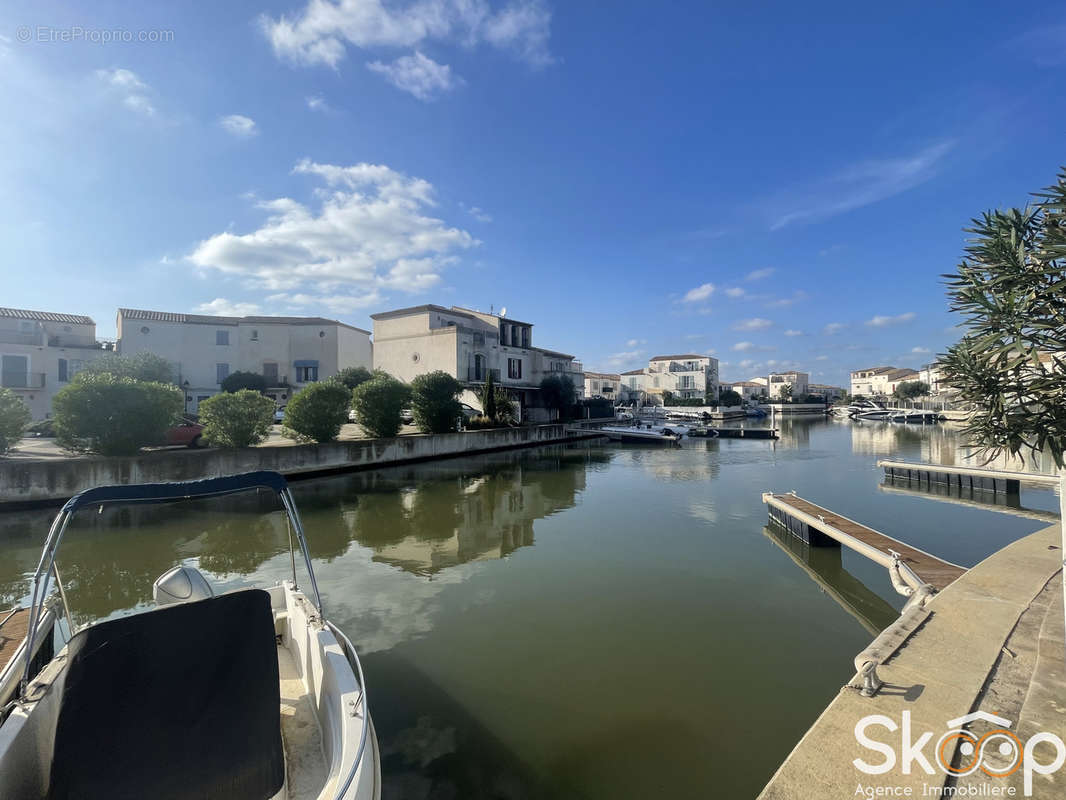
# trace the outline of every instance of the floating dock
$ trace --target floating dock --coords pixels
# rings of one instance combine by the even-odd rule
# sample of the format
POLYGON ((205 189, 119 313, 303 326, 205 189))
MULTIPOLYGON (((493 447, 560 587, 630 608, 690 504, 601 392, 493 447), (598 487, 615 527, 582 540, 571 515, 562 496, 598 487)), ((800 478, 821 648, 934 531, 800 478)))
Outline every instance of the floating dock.
POLYGON ((812 546, 835 546, 844 545, 890 569, 895 562, 895 555, 925 582, 940 591, 967 571, 964 567, 951 563, 812 503, 793 494, 764 493, 761 498, 768 507, 770 518, 812 546))
POLYGON ((779 435, 777 429, 767 428, 740 428, 718 427, 710 427, 709 430, 714 430, 717 434, 719 438, 734 438, 771 439, 778 439, 779 435))
POLYGON ((1052 486, 1059 484, 1059 476, 1053 475, 993 469, 915 463, 887 460, 878 460, 876 466, 884 468, 886 478, 923 484, 942 484, 963 489, 1011 494, 1019 494, 1021 482, 1052 486))

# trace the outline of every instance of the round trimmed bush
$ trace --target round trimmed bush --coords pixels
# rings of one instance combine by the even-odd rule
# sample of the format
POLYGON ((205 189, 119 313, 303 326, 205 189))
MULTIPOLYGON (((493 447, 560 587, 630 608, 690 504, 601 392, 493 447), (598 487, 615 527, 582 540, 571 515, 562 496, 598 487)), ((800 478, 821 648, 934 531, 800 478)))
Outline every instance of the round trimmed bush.
POLYGON ((252 446, 263 441, 273 423, 275 406, 274 401, 252 389, 242 389, 235 392, 224 392, 213 396, 199 403, 199 422, 205 426, 202 435, 205 441, 212 445, 235 448, 252 446))
POLYGON ((360 424, 371 437, 385 438, 396 436, 402 424, 401 412, 411 396, 409 387, 386 373, 377 373, 372 379, 362 383, 353 392, 352 406, 356 412, 360 424))
POLYGON ((23 435, 31 420, 31 413, 22 398, 15 392, 9 389, 0 388, 0 454, 6 453, 16 444, 23 435))
POLYGON ((347 422, 352 396, 347 387, 339 381, 330 380, 309 385, 293 396, 286 407, 284 419, 284 433, 292 438, 323 443, 337 439, 341 426, 347 422))

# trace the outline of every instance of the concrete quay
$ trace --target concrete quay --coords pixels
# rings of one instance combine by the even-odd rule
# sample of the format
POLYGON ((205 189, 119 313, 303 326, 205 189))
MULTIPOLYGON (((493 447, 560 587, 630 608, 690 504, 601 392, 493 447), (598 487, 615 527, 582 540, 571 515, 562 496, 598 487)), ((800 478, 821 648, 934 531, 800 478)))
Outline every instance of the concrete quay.
MULTIPOLYGON (((1036 732, 1048 732, 1066 741, 1066 642, 1064 636, 1061 533, 1057 524, 1010 544, 966 572, 926 604, 931 616, 877 671, 885 686, 872 698, 863 697, 855 687, 846 684, 796 746, 758 797, 762 800, 838 800, 849 797, 1024 797, 1024 773, 1020 768, 1007 777, 991 777, 982 770, 957 778, 937 766, 937 742, 950 730, 966 727, 974 739, 1003 724, 958 721, 970 713, 980 712, 1010 720, 1009 729, 1024 745, 1036 732), (877 722, 864 731, 871 740, 891 746, 897 760, 884 774, 866 774, 853 763, 857 758, 874 767, 887 761, 884 754, 859 744, 855 734, 858 722, 869 715, 884 715, 901 728, 893 731, 877 722), (916 760, 905 775, 902 768, 904 712, 909 712, 910 742, 916 742, 925 731, 932 732, 922 751, 935 773, 929 775, 916 760)), ((1066 798, 1065 765, 1052 775, 1032 774, 1032 798, 1066 798)), ((959 771, 974 762, 957 747, 963 739, 956 737, 944 744, 945 760, 959 771)), ((1044 741, 1033 749, 1037 762, 1051 763, 1056 756, 1054 745, 1044 741)))

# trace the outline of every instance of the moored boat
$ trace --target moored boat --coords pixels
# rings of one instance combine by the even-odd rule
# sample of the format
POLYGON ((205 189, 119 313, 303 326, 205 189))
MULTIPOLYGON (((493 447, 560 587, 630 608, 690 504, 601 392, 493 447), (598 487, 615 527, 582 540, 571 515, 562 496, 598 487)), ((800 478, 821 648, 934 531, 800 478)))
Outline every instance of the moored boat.
POLYGON ((222 797, 243 799, 380 800, 380 761, 361 664, 350 640, 324 613, 302 525, 284 477, 272 471, 187 482, 96 487, 69 499, 53 522, 31 585, 27 634, 16 658, 0 671, 0 797, 46 798, 222 797), (292 578, 265 589, 243 588, 218 594, 196 567, 179 563, 156 579, 149 610, 83 625, 72 615, 57 564, 57 551, 76 511, 115 505, 168 503, 265 490, 277 496, 289 524, 292 578), (40 665, 43 639, 52 635, 52 611, 61 616, 69 639, 54 657, 40 665), (307 569, 309 594, 299 588, 296 578, 296 544, 307 569))
POLYGON ((664 443, 675 444, 679 442, 688 431, 687 426, 638 424, 631 426, 605 426, 599 429, 605 435, 612 440, 627 443, 664 443))

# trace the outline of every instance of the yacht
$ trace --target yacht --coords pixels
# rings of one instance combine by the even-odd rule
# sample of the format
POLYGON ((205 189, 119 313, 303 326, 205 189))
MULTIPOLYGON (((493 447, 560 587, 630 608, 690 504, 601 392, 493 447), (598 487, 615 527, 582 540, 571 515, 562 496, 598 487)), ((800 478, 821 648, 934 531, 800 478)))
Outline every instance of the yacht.
POLYGON ((622 426, 604 426, 599 429, 603 434, 612 440, 627 443, 660 443, 677 444, 688 432, 688 427, 684 425, 668 424, 652 424, 644 422, 640 422, 634 425, 622 426))
POLYGON ((63 506, 48 533, 23 617, 28 631, 11 659, 0 671, 0 798, 231 798, 243 800, 380 800, 380 760, 361 664, 351 641, 324 613, 302 524, 283 475, 263 471, 198 481, 97 487, 78 493, 63 506), (178 563, 155 580, 152 603, 132 614, 81 625, 69 608, 56 555, 73 515, 116 505, 174 503, 246 491, 269 491, 276 496, 289 524, 292 577, 268 588, 244 588, 219 593, 196 567, 178 563), (297 547, 308 574, 307 593, 296 582, 297 547), (55 634, 66 643, 52 656, 55 634))

